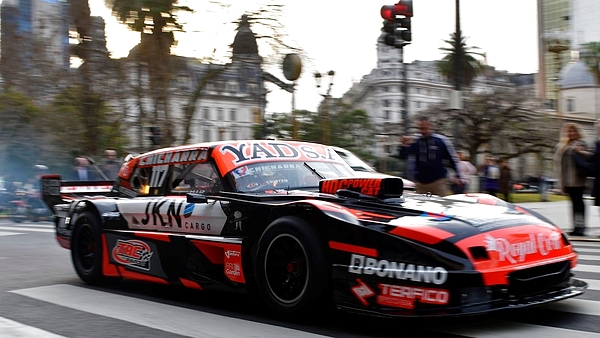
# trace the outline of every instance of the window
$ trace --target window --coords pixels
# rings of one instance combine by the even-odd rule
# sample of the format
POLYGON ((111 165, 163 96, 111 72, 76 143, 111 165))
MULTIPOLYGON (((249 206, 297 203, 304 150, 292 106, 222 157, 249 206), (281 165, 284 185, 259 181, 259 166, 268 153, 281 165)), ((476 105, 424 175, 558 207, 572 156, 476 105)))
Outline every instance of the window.
POLYGON ((219 121, 223 121, 224 119, 223 113, 223 109, 222 108, 218 108, 217 111, 217 120, 219 121))
MULTIPOLYGON (((318 189, 319 183, 319 179, 304 165, 302 161, 294 162, 264 162, 246 165, 232 170, 228 175, 233 179, 237 191, 242 192, 255 192, 279 189, 318 189)), ((354 176, 348 167, 340 163, 318 162, 308 162, 310 166, 327 178, 354 176)))
POLYGON ((237 119, 237 110, 235 109, 230 109, 230 120, 232 121, 236 121, 237 119))
POLYGON ((222 190, 223 190, 221 179, 210 163, 191 163, 193 164, 181 165, 175 165, 171 177, 171 192, 177 194, 182 194, 192 192, 201 193, 207 195, 212 195, 222 190))
POLYGON ((574 112, 575 110, 575 100, 572 98, 568 98, 566 104, 567 102, 567 111, 570 112, 574 112))
POLYGON ((226 86, 228 92, 232 94, 234 94, 238 91, 238 87, 237 84, 233 83, 228 83, 226 86))
POLYGON ((209 142, 211 139, 211 130, 207 127, 205 127, 204 130, 203 137, 203 141, 205 142, 209 142))
POLYGON ((389 100, 384 100, 383 102, 383 106, 386 107, 390 107, 390 103, 389 100))
POLYGON ((384 119, 389 120, 390 116, 390 112, 389 110, 385 110, 384 113, 384 119))
POLYGON ((203 116, 204 120, 210 120, 210 112, 209 108, 203 108, 203 116))

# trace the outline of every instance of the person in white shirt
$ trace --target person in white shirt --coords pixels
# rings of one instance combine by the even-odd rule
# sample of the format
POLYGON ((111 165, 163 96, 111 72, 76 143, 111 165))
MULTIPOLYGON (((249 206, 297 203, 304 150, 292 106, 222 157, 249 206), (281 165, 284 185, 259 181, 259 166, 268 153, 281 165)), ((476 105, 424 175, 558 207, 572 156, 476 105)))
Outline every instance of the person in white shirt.
POLYGON ((475 166, 469 162, 469 158, 462 150, 458 150, 457 154, 459 158, 459 162, 457 164, 458 175, 462 181, 462 185, 453 184, 452 189, 453 193, 457 194, 469 192, 470 182, 471 184, 471 176, 475 174, 477 170, 475 166))

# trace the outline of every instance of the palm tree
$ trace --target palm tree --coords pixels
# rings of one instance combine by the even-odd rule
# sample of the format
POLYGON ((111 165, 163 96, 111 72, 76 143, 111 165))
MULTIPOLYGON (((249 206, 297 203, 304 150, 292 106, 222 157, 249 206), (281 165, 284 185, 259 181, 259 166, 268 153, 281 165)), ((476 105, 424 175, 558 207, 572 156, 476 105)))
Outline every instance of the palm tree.
POLYGON ((173 133, 168 110, 168 89, 170 82, 170 58, 171 48, 175 43, 174 32, 183 30, 183 26, 177 22, 176 12, 181 11, 193 11, 188 6, 177 6, 178 0, 105 0, 106 5, 119 20, 127 25, 131 30, 140 32, 140 43, 135 49, 134 56, 138 62, 147 64, 151 96, 154 101, 154 123, 161 123, 164 129, 163 139, 166 146, 173 141, 173 133))
POLYGON ((472 50, 479 47, 467 47, 466 43, 466 39, 462 34, 460 27, 460 19, 459 0, 455 0, 456 4, 456 27, 455 32, 451 34, 450 40, 443 40, 451 47, 442 47, 439 49, 447 53, 446 55, 437 65, 439 72, 448 79, 448 82, 453 84, 455 90, 460 90, 464 87, 469 87, 475 77, 482 69, 482 64, 473 56, 478 55, 483 56, 483 54, 472 50))

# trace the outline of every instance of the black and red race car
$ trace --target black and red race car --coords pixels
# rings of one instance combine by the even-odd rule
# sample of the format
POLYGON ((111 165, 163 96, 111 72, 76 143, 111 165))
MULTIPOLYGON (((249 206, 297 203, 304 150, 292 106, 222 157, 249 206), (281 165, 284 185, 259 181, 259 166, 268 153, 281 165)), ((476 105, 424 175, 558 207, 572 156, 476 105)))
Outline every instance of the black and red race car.
POLYGON ((503 309, 525 307, 580 295, 587 287, 586 283, 573 278, 572 268, 577 264, 577 255, 565 234, 542 216, 487 195, 457 195, 444 198, 405 192, 401 178, 383 175, 358 176, 330 147, 318 144, 287 141, 250 140, 205 143, 161 149, 132 157, 124 163, 115 183, 62 181, 57 174, 42 177, 43 198, 55 213, 56 237, 60 245, 70 250, 75 271, 86 283, 97 283, 109 278, 124 278, 205 290, 216 289, 242 290, 258 296, 277 313, 296 313, 310 310, 325 303, 340 309, 384 316, 441 316, 483 313, 503 309))

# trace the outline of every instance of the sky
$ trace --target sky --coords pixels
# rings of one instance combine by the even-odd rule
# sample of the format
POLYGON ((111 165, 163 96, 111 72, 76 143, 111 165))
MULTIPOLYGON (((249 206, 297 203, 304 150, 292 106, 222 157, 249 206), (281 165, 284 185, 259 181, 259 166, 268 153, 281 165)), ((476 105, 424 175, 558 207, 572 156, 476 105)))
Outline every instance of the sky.
MULTIPOLYGON (((239 19, 242 14, 255 10, 265 4, 285 4, 281 20, 289 43, 304 50, 303 70, 297 82, 295 98, 295 108, 316 111, 325 89, 317 89, 314 77, 315 72, 326 73, 333 69, 335 73, 331 94, 335 97, 340 97, 356 82, 376 68, 376 42, 381 33, 382 21, 380 10, 383 5, 393 5, 397 0, 306 0, 302 1, 264 0, 230 0, 225 7, 210 0, 180 0, 179 4, 191 6, 195 11, 190 14, 183 13, 178 16, 186 31, 175 36, 179 43, 173 50, 173 54, 204 59, 214 53, 222 59, 226 57, 236 32, 232 22, 239 19)), ((487 54, 487 63, 497 69, 517 73, 534 73, 538 72, 537 53, 537 0, 502 1, 494 0, 460 0, 461 31, 467 38, 467 45, 479 47, 478 51, 487 54)), ((404 62, 438 60, 445 56, 439 49, 455 30, 455 0, 413 0, 412 43, 404 48, 404 62)), ((139 42, 139 33, 130 32, 111 15, 104 5, 104 0, 89 0, 92 15, 102 15, 106 21, 107 46, 113 57, 125 57, 130 49, 139 42)), ((292 95, 273 85, 269 85, 267 112, 292 112, 292 95)), ((282 54, 276 65, 267 70, 285 81, 280 65, 286 55, 282 54)))

